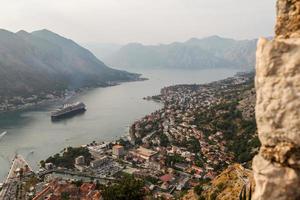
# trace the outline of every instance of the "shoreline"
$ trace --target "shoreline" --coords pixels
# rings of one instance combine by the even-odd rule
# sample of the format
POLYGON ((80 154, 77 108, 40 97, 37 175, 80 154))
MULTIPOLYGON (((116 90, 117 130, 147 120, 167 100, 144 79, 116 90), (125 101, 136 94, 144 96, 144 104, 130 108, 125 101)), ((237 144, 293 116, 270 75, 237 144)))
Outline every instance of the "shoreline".
MULTIPOLYGON (((162 94, 164 89, 172 88, 173 87, 192 86, 204 87, 207 86, 213 86, 213 88, 215 84, 219 84, 233 78, 247 74, 252 73, 250 72, 238 72, 235 74, 227 78, 216 81, 208 82, 210 83, 194 84, 176 84, 168 86, 162 87, 160 93, 152 96, 148 96, 141 98, 145 101, 150 101, 158 103, 163 105, 164 106, 160 109, 156 110, 151 113, 146 114, 145 116, 137 120, 141 120, 148 116, 152 115, 154 113, 162 111, 164 109, 165 103, 163 99, 162 98, 163 94, 162 94)), ((110 139, 106 140, 96 141, 96 143, 111 143, 113 144, 122 139, 124 140, 124 139, 131 143, 131 142, 135 143, 136 138, 135 133, 131 131, 132 126, 138 121, 136 121, 132 121, 129 125, 127 130, 124 133, 117 137, 113 137, 110 139)), ((93 143, 95 141, 91 141, 90 143, 85 144, 81 144, 77 146, 72 146, 75 147, 79 147, 88 146, 88 145, 93 143)))
MULTIPOLYGON (((97 142, 115 142, 119 140, 120 139, 128 138, 129 134, 128 128, 134 123, 134 120, 132 120, 128 125, 128 127, 126 124, 126 130, 122 131, 118 137, 117 136, 113 136, 110 138, 102 140, 103 139, 99 140, 101 138, 96 139, 97 142)), ((81 91, 74 94, 72 95, 74 96, 68 96, 67 98, 77 97, 75 96, 78 95, 79 95, 91 89, 95 89, 93 88, 84 88, 86 89, 82 89, 81 91)), ((53 100, 50 101, 46 101, 42 102, 39 104, 33 106, 40 106, 44 104, 51 103, 53 102, 53 100)), ((91 139, 90 142, 78 143, 77 145, 73 145, 76 146, 74 147, 88 144, 93 141, 91 139)), ((127 82, 122 82, 114 85, 110 85, 113 86, 120 85, 121 83, 125 83, 127 82)), ((60 100, 64 100, 64 98, 57 98, 59 99, 55 99, 54 101, 60 100)), ((136 81, 127 81, 130 82, 137 82, 137 80, 136 81)), ((215 81, 211 81, 207 83, 210 83, 215 81)), ((163 102, 156 102, 160 104, 163 102)), ((165 86, 163 86, 159 88, 163 88, 165 86)), ((141 116, 142 119, 145 116, 141 116)), ((234 75, 230 75, 229 77, 233 76, 234 75)), ((145 115, 149 114, 151 113, 147 113, 145 115)), ((50 153, 49 155, 51 156, 52 154, 50 153)), ((38 167, 38 164, 35 166, 38 167)), ((173 85, 177 85, 179 84, 175 84, 173 85)), ((27 107, 27 109, 29 108, 31 107, 27 107)), ((151 101, 153 100, 148 99, 151 101)), ((46 157, 43 158, 47 158, 47 155, 46 157)), ((138 81, 142 81, 140 80, 138 80, 138 81)), ((146 96, 147 95, 143 96, 146 97, 146 96)), ((158 94, 160 93, 155 93, 158 94)), ((157 110, 153 111, 154 112, 157 110)), ((145 80, 144 78, 143 80, 145 80)), ((190 84, 192 84, 191 82, 190 84)), ((143 98, 142 96, 141 98, 143 98)), ((139 117, 138 119, 140 119, 139 117)), ((37 161, 39 161, 38 159, 37 161)), ((124 127, 125 129, 125 126, 124 127)))
MULTIPOLYGON (((21 104, 14 105, 6 110, 1 110, 1 106, 0 109, 0 115, 3 114, 16 112, 20 112, 32 109, 36 107, 42 106, 46 106, 48 104, 52 104, 56 102, 62 102, 75 97, 83 93, 93 89, 111 87, 120 85, 123 83, 125 83, 143 81, 149 80, 150 79, 146 78, 139 77, 143 75, 138 75, 140 76, 136 79, 127 81, 109 82, 108 81, 107 85, 90 87, 84 87, 72 90, 56 91, 53 92, 60 93, 60 95, 54 96, 51 92, 47 93, 44 97, 47 96, 51 96, 51 98, 47 99, 38 100, 33 102, 21 104)), ((37 98, 41 98, 41 96, 37 94, 33 94, 32 97, 34 96, 37 98)), ((12 98, 16 98, 19 96, 16 96, 12 98)))

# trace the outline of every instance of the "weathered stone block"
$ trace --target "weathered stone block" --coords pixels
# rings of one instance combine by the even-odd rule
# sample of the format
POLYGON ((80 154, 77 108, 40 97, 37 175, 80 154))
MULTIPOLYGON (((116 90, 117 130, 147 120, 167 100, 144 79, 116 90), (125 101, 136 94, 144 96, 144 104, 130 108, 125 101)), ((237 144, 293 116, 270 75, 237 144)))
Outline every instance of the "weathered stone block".
POLYGON ((253 200, 295 200, 300 199, 300 98, 300 0, 277 0, 277 13, 276 36, 274 40, 269 41, 265 39, 259 39, 257 50, 256 76, 255 80, 257 96, 256 109, 256 118, 259 137, 262 144, 259 154, 253 159, 253 169, 256 186, 253 200))
POLYGON ((290 143, 296 147, 300 147, 300 39, 293 38, 295 39, 284 39, 286 40, 277 39, 269 41, 266 39, 260 39, 258 43, 257 52, 256 77, 255 81, 257 94, 256 111, 256 115, 259 137, 263 146, 275 146, 279 143, 284 142, 290 143))
POLYGON ((277 21, 276 28, 275 32, 277 37, 284 38, 300 37, 300 0, 278 0, 277 3, 277 21))
POLYGON ((279 164, 268 161, 259 155, 257 155, 253 161, 253 166, 254 176, 256 184, 255 191, 253 198, 255 200, 296 200, 300 199, 300 191, 299 187, 300 183, 300 176, 299 171, 292 168, 287 167, 283 167, 279 164))

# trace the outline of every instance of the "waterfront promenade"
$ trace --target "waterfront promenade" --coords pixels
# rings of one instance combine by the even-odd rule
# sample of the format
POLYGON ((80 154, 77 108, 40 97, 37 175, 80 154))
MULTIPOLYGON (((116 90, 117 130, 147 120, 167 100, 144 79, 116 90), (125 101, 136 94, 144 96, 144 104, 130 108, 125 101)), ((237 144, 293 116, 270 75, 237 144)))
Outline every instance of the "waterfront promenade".
POLYGON ((0 192, 0 200, 5 200, 14 199, 16 191, 16 188, 18 184, 19 181, 20 183, 20 174, 32 171, 32 170, 24 158, 20 155, 16 155, 12 161, 12 164, 7 177, 3 185, 3 187, 1 191, 0 192))

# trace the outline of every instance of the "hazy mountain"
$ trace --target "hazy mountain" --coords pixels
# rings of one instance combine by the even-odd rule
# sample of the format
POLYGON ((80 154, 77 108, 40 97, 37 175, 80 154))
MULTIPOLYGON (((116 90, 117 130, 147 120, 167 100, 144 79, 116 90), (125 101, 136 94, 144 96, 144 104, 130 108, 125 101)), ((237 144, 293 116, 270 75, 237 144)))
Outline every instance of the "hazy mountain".
POLYGON ((111 43, 86 43, 82 44, 82 46, 88 49, 98 58, 102 60, 103 60, 114 53, 116 53, 122 46, 122 45, 111 43))
POLYGON ((112 69, 108 67, 94 56, 91 52, 72 41, 47 30, 36 31, 31 33, 21 31, 14 33, 4 30, 0 30, 0 96, 4 96, 17 94, 20 95, 30 93, 35 93, 40 91, 70 88, 75 88, 85 86, 105 85, 109 81, 126 81, 136 78, 137 74, 132 74, 122 71, 112 69))
POLYGON ((219 36, 213 36, 201 39, 194 38, 182 43, 174 43, 166 45, 156 45, 148 46, 137 43, 131 43, 122 47, 122 48, 108 57, 104 57, 105 62, 115 67, 122 68, 186 68, 190 69, 209 68, 214 68, 227 67, 248 69, 253 68, 255 61, 256 40, 236 40, 218 37, 219 36))

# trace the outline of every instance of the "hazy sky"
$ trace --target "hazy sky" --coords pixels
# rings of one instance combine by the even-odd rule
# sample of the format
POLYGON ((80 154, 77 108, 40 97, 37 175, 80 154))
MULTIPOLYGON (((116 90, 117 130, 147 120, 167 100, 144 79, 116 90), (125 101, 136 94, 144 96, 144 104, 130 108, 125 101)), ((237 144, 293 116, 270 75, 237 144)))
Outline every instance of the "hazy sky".
POLYGON ((30 31, 46 28, 81 43, 91 42, 108 43, 112 42, 114 43, 141 42, 146 44, 167 43, 175 41, 184 41, 192 37, 200 37, 212 35, 217 35, 239 39, 254 38, 261 36, 269 36, 273 34, 273 29, 275 18, 275 0, 0 0, 0 28, 15 31, 22 29, 30 31))

